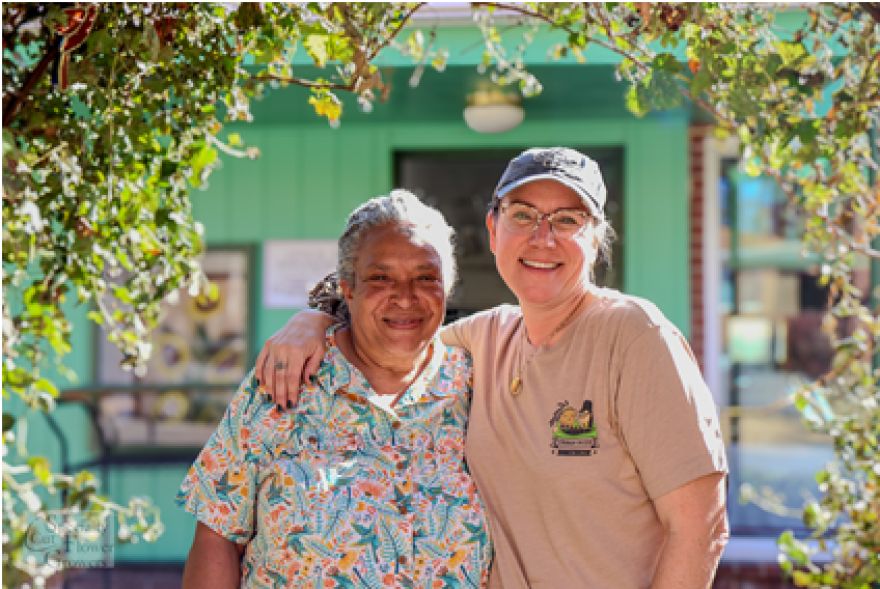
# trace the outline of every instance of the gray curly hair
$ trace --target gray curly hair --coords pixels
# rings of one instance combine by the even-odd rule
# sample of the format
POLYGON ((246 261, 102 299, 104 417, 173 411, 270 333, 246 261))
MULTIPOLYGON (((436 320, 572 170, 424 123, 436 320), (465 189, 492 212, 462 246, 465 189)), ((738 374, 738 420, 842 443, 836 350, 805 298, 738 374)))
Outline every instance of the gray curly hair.
POLYGON ((309 307, 319 309, 345 323, 350 323, 349 311, 341 290, 340 281, 344 280, 350 284, 354 282, 354 270, 363 239, 374 228, 391 223, 398 224, 412 237, 416 237, 433 247, 440 257, 445 295, 449 296, 457 279, 457 268, 454 253, 454 231, 440 212, 424 204, 411 192, 397 188, 388 195, 374 198, 359 206, 349 217, 344 230, 338 241, 337 271, 327 276, 310 291, 309 307))

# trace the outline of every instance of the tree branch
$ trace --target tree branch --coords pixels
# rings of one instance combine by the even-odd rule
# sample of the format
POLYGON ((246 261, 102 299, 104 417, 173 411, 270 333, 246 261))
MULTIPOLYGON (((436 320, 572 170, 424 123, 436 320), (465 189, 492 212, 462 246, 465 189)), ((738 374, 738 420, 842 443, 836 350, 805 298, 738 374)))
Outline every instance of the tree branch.
POLYGON ((369 59, 370 61, 375 58, 382 49, 387 46, 394 37, 396 37, 410 19, 414 13, 427 4, 426 2, 421 2, 414 7, 403 19, 395 31, 369 54, 369 59))
MULTIPOLYGON (((876 259, 880 259, 880 251, 873 248, 869 244, 859 244, 854 241, 852 237, 839 227, 825 214, 819 211, 811 212, 819 217, 824 223, 827 229, 832 235, 845 244, 852 251, 860 253, 868 257, 876 259)), ((780 171, 772 168, 767 161, 765 156, 762 153, 761 158, 765 165, 765 173, 773 177, 791 202, 796 202, 796 196, 786 187, 786 183, 780 171)))
MULTIPOLYGON (((551 25, 555 28, 559 28, 573 35, 580 34, 569 27, 555 22, 552 18, 546 16, 529 10, 520 6, 495 2, 472 2, 471 6, 490 6, 516 12, 523 15, 541 20, 551 25)), ((628 54, 614 46, 592 37, 585 37, 585 41, 598 45, 626 58, 631 58, 628 54)))
POLYGON ((40 80, 49 66, 59 53, 62 39, 57 39, 51 46, 31 73, 22 87, 15 95, 15 97, 4 110, 3 115, 3 128, 9 127, 19 113, 24 102, 33 89, 40 80))
MULTIPOLYGON (((310 80, 282 76, 275 74, 267 73, 265 74, 250 76, 247 80, 254 81, 277 81, 311 88, 322 89, 342 90, 352 92, 356 90, 358 85, 357 80, 348 84, 315 82, 310 80)), ((417 5, 409 12, 405 16, 400 24, 394 32, 369 54, 368 61, 371 61, 402 29, 416 11, 423 7, 427 3, 423 2, 417 5)))
MULTIPOLYGON (((567 26, 558 24, 550 18, 519 6, 493 2, 471 2, 475 6, 492 6, 513 11, 523 15, 535 18, 546 22, 571 34, 580 34, 567 26)), ((603 47, 629 60, 645 73, 651 72, 651 68, 627 52, 613 45, 592 37, 585 37, 586 41, 603 47)), ((680 92, 686 97, 708 111, 721 121, 732 127, 736 127, 736 121, 731 119, 724 115, 703 99, 694 96, 685 88, 679 85, 680 92)))
POLYGON ((255 156, 248 150, 237 150, 218 139, 213 134, 207 133, 205 135, 209 142, 225 153, 235 157, 242 158, 248 157, 252 160, 255 156))
POLYGON ((314 82, 314 81, 296 78, 291 78, 269 73, 259 75, 251 76, 247 80, 256 81, 278 81, 302 86, 311 88, 326 89, 335 89, 340 90, 353 91, 355 87, 354 83, 347 84, 314 82))

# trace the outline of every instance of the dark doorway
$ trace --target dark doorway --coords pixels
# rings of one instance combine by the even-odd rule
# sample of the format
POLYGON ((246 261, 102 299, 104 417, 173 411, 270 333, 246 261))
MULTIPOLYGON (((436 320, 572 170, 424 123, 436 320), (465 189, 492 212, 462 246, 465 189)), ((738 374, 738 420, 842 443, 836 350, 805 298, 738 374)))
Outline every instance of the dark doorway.
MULTIPOLYGON (((516 304, 516 300, 497 272, 489 246, 485 218, 492 193, 509 160, 526 148, 497 150, 410 151, 395 153, 395 185, 410 190, 426 203, 440 210, 457 232, 457 251, 460 281, 448 303, 447 319, 455 319, 503 303, 516 304)), ((600 166, 608 190, 607 219, 619 234, 612 251, 613 267, 596 266, 597 284, 622 289, 623 265, 623 205, 623 148, 577 148, 583 153, 594 159, 600 166)))

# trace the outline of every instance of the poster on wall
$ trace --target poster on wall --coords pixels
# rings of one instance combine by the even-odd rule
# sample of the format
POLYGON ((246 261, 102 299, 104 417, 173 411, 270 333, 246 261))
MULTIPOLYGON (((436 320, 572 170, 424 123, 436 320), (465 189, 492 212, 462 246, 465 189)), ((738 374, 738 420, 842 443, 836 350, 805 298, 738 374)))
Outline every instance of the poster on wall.
POLYGON ((306 308, 308 304, 308 292, 329 273, 336 269, 337 255, 337 242, 333 240, 269 240, 264 243, 263 258, 263 303, 265 308, 306 308))

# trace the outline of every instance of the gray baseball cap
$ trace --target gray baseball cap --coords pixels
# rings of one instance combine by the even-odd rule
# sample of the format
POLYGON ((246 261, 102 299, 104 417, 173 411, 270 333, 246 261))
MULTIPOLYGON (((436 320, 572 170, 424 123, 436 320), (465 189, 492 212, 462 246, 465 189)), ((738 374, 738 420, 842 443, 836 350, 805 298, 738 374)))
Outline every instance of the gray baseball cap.
POLYGON ((557 181, 576 192, 594 217, 602 218, 607 193, 598 164, 593 160, 578 151, 569 148, 555 147, 553 148, 533 148, 525 151, 510 161, 495 190, 494 199, 500 199, 511 191, 530 182, 546 179, 557 181))

